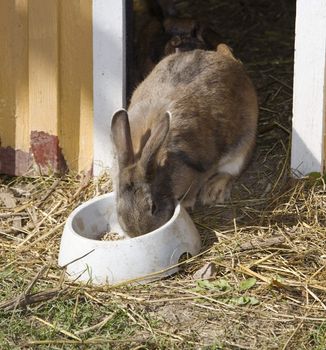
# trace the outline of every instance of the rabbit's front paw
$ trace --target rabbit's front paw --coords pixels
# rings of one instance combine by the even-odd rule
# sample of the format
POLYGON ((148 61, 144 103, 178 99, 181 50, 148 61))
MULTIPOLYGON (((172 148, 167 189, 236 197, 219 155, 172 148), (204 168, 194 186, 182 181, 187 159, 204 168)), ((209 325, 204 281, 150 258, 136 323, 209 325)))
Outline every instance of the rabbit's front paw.
POLYGON ((217 203, 222 203, 230 198, 231 189, 232 185, 232 176, 228 174, 224 174, 218 173, 208 179, 206 183, 203 186, 201 190, 199 199, 202 204, 211 206, 217 203))

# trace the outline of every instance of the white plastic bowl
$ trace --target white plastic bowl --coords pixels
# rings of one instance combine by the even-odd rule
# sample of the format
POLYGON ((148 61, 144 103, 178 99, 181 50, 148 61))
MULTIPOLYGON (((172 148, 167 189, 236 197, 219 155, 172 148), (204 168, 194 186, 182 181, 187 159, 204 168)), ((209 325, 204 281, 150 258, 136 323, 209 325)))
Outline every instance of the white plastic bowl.
POLYGON ((103 241, 99 240, 102 234, 109 231, 125 235, 118 223, 115 207, 115 193, 110 193, 95 198, 77 207, 69 216, 65 225, 61 241, 59 256, 59 266, 66 266, 68 275, 71 279, 98 284, 115 284, 128 281, 136 281, 143 283, 159 279, 177 272, 179 259, 185 252, 192 256, 199 253, 201 245, 200 235, 185 209, 177 205, 173 217, 161 227, 147 234, 137 237, 114 241, 103 241))

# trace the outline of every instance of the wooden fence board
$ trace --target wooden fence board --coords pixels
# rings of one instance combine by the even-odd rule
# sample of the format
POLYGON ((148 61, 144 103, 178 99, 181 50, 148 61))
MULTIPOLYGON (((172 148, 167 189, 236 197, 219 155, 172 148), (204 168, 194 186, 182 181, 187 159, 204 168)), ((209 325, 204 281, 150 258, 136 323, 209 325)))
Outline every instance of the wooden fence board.
POLYGON ((29 112, 31 123, 31 131, 42 131, 52 135, 57 135, 58 97, 58 66, 59 62, 58 51, 58 5, 57 0, 29 0, 29 112))
POLYGON ((15 3, 10 0, 2 0, 0 3, 0 60, 1 64, 0 75, 0 121, 1 129, 6 131, 1 133, 0 146, 5 147, 5 146, 14 147, 15 145, 15 131, 16 127, 15 112, 15 91, 14 72, 13 59, 14 53, 13 46, 14 48, 13 35, 13 24, 15 21, 15 3))
POLYGON ((15 93, 16 122, 15 143, 15 148, 23 151, 24 152, 29 152, 30 144, 29 106, 28 81, 29 77, 28 68, 28 0, 15 0, 15 17, 14 36, 13 57, 14 71, 15 93))
POLYGON ((68 169, 78 171, 88 171, 92 170, 93 148, 93 74, 92 59, 93 55, 92 32, 93 25, 92 16, 92 0, 0 0, 0 7, 0 173, 19 175, 29 172, 63 172, 68 169))
POLYGON ((80 112, 80 58, 82 53, 80 51, 80 6, 78 0, 71 0, 67 2, 60 2, 59 8, 60 14, 60 38, 59 42, 60 54, 60 99, 59 128, 60 144, 65 151, 65 158, 68 159, 68 167, 75 167, 78 162, 79 142, 79 134, 80 122, 79 118, 80 112))
POLYGON ((92 21, 91 0, 72 0, 68 2, 60 2, 60 73, 60 108, 59 119, 60 131, 59 135, 60 143, 64 150, 64 154, 69 168, 75 170, 81 171, 90 169, 92 161, 92 21))

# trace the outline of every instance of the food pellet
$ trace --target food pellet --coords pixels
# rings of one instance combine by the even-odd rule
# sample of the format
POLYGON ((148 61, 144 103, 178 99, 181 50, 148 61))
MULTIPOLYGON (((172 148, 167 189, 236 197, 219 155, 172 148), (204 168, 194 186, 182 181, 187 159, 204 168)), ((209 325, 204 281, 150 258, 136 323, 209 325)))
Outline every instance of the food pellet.
POLYGON ((124 239, 124 237, 115 232, 106 232, 101 238, 102 241, 113 241, 120 240, 124 239))

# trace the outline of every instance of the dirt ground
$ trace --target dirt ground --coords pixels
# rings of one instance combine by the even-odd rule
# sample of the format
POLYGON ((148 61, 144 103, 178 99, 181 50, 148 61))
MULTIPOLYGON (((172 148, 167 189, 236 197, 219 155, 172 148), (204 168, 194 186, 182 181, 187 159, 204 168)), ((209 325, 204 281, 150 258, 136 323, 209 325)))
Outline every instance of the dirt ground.
POLYGON ((34 179, 28 178, 9 179, 5 177, 0 178, 0 193, 10 193, 13 200, 12 208, 3 202, 0 206, 9 215, 0 217, 1 274, 0 335, 2 349, 243 349, 261 350, 278 349, 326 350, 326 188, 324 179, 315 174, 303 180, 293 180, 289 166, 292 107, 292 94, 295 6, 295 1, 240 0, 230 1, 175 1, 181 16, 195 18, 211 26, 224 42, 233 48, 235 56, 242 60, 257 88, 260 110, 257 145, 251 164, 237 182, 229 203, 195 211, 192 216, 201 234, 203 245, 202 254, 183 263, 180 273, 170 278, 143 286, 98 287, 84 286, 65 280, 56 263, 62 228, 66 218, 73 208, 87 199, 110 190, 110 181, 104 177, 98 180, 68 176, 61 179, 51 178, 34 179), (194 273, 206 264, 210 264, 216 269, 210 280, 193 278, 194 273))

